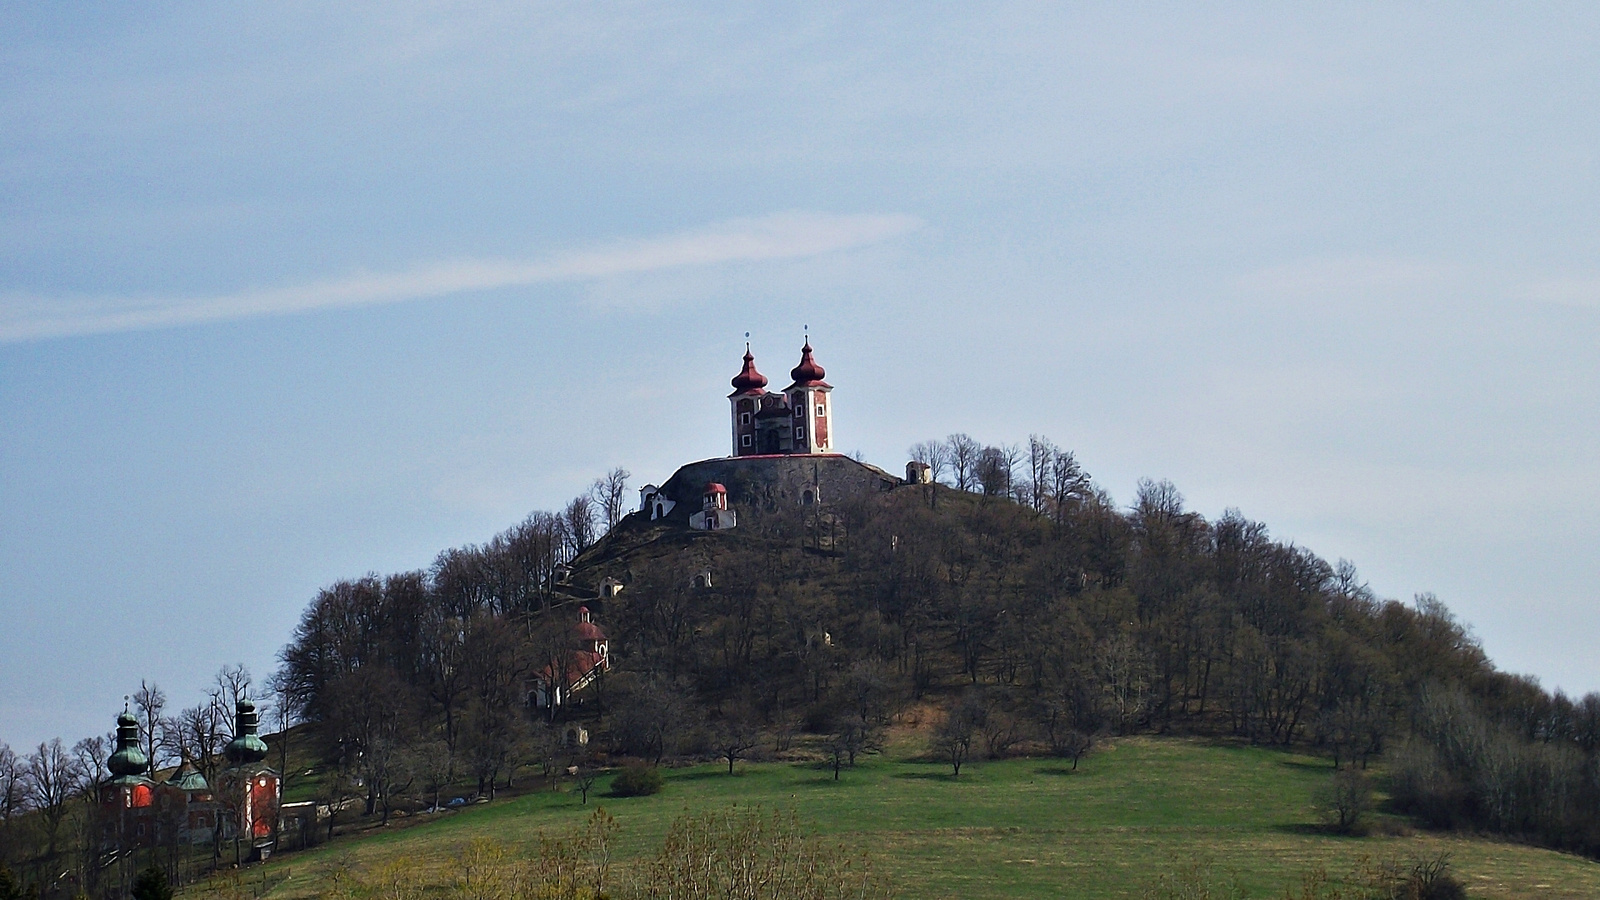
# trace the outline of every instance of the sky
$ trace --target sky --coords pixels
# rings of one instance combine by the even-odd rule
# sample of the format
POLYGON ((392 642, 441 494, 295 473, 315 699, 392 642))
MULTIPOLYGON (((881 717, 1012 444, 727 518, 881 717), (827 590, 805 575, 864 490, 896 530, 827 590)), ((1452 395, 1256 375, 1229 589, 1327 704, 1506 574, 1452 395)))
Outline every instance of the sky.
POLYGON ((485 541, 535 510, 556 508, 614 466, 657 484, 684 462, 728 453, 726 397, 749 331, 758 366, 773 379, 795 364, 806 327, 834 390, 839 448, 896 471, 912 443, 961 431, 995 444, 1042 434, 1068 449, 1121 505, 1142 477, 1169 479, 1209 519, 1232 507, 1330 561, 1349 558, 1380 597, 1437 593, 1501 666, 1575 695, 1600 689, 1600 416, 1600 8, 1590 4, 472 4, 10 4, 0 7, 0 739, 18 749, 105 732, 142 679, 161 685, 173 710, 196 704, 217 669, 242 662, 262 681, 318 589, 342 578, 426 568, 442 549, 485 541))

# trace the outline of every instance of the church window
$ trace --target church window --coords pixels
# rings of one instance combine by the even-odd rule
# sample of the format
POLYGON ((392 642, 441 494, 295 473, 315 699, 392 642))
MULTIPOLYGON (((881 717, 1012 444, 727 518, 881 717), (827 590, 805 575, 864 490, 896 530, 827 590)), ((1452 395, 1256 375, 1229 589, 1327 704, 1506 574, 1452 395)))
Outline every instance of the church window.
POLYGON ((746 434, 741 436, 741 446, 748 447, 752 445, 753 440, 751 435, 746 434))
POLYGON ((825 416, 825 408, 823 404, 818 404, 816 408, 816 415, 819 417, 825 416))
POLYGON ((802 505, 812 505, 814 501, 814 496, 811 490, 808 489, 803 492, 802 497, 802 505))
POLYGON ((796 427, 795 432, 795 438, 798 440, 803 440, 805 436, 805 429, 802 427, 796 427))
POLYGON ((741 426, 748 426, 751 421, 751 413, 745 412, 740 414, 740 422, 741 426))

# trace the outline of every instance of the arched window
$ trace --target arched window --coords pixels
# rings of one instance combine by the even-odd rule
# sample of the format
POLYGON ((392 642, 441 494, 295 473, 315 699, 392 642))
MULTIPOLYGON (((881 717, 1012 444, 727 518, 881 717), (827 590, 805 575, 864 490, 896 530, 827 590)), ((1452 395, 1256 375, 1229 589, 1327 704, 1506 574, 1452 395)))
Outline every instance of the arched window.
POLYGON ((803 491, 801 501, 803 505, 812 505, 814 502, 814 497, 813 492, 809 489, 803 491))

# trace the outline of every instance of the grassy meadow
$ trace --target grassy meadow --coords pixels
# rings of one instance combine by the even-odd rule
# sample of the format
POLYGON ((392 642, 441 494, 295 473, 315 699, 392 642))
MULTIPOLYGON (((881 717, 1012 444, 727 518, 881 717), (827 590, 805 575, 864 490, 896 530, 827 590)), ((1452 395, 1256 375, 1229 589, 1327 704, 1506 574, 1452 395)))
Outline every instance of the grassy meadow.
POLYGON ((281 899, 319 897, 339 872, 373 871, 397 859, 445 875, 469 840, 484 836, 517 848, 545 834, 571 833, 598 803, 622 826, 616 842, 619 870, 657 848, 671 819, 683 813, 749 803, 794 813, 805 827, 834 842, 869 851, 877 868, 890 876, 902 898, 1137 898, 1157 875, 1204 859, 1218 879, 1239 884, 1251 897, 1276 897, 1318 866, 1338 879, 1363 861, 1446 854, 1474 898, 1600 898, 1600 863, 1521 845, 1418 832, 1348 838, 1323 833, 1312 797, 1331 772, 1326 760, 1275 751, 1176 739, 1132 738, 1106 744, 1077 767, 1049 758, 971 763, 952 779, 948 766, 915 758, 911 745, 899 744, 834 778, 816 763, 740 763, 734 776, 717 763, 668 771, 664 792, 645 798, 607 798, 603 780, 584 807, 575 792, 540 791, 348 837, 309 851, 281 856, 245 876, 281 899))

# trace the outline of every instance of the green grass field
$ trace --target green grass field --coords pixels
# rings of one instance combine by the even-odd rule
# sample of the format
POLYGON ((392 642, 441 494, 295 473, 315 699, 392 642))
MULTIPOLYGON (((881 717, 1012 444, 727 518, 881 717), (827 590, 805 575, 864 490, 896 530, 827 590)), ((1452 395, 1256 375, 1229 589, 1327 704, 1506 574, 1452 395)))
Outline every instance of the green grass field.
POLYGON ((1340 877, 1362 860, 1446 853, 1475 898, 1600 898, 1600 863, 1513 844, 1430 834, 1344 838, 1321 833, 1311 796, 1329 774, 1327 761, 1255 748, 1220 746, 1196 741, 1138 738, 1107 745, 1073 771, 1060 760, 1028 759, 973 763, 953 780, 946 765, 912 760, 894 750, 832 780, 832 773, 805 763, 742 764, 734 777, 717 764, 670 771, 661 795, 620 800, 592 794, 587 808, 574 793, 540 792, 442 815, 430 823, 370 831, 306 852, 282 856, 249 876, 273 885, 270 898, 318 897, 337 868, 371 869, 399 856, 420 867, 446 867, 471 838, 485 836, 515 846, 540 833, 570 832, 598 802, 617 818, 621 868, 657 847, 671 819, 685 811, 751 803, 795 813, 804 826, 837 841, 868 850, 906 898, 1138 897, 1156 875, 1204 857, 1218 876, 1239 883, 1253 897, 1277 897, 1304 872, 1319 866, 1340 877))

